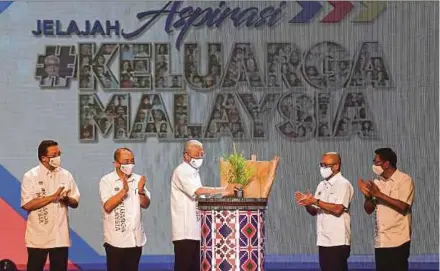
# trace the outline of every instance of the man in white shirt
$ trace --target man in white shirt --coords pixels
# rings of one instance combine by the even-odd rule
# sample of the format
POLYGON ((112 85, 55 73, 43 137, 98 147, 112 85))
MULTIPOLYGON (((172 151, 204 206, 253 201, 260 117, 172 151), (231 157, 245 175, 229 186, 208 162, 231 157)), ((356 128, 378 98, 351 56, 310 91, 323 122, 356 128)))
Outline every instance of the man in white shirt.
POLYGON ((196 196, 211 195, 219 194, 223 196, 233 195, 234 191, 234 186, 230 185, 224 188, 214 188, 202 186, 199 173, 199 169, 203 163, 204 151, 203 146, 198 140, 191 140, 186 142, 184 148, 183 161, 174 171, 171 180, 171 206, 172 228, 172 238, 174 246, 175 259, 174 266, 174 271, 200 271, 200 251, 201 223, 196 204, 196 196))
POLYGON ((27 271, 42 271, 46 262, 48 254, 50 261, 50 270, 55 270, 60 271, 67 270, 68 256, 68 249, 70 242, 68 216, 68 207, 77 208, 79 203, 80 195, 76 184, 70 172, 60 167, 61 161, 61 152, 57 142, 50 140, 43 140, 38 147, 38 156, 40 164, 25 173, 21 185, 21 207, 28 212, 28 217, 26 229, 25 240, 28 254, 27 271))
POLYGON ((343 177, 340 172, 341 168, 341 156, 337 153, 331 152, 323 155, 320 165, 320 173, 324 180, 320 182, 314 196, 309 192, 305 194, 300 192, 295 192, 295 198, 299 206, 305 206, 308 213, 313 216, 317 216, 317 245, 319 248, 319 258, 320 266, 322 271, 348 271, 347 260, 350 254, 350 245, 351 233, 349 207, 354 193, 353 187, 349 181, 343 177))
POLYGON ((411 177, 397 169, 397 156, 393 150, 389 148, 376 149, 372 168, 373 172, 379 177, 373 181, 365 181, 361 179, 357 182, 361 191, 365 197, 364 208, 367 214, 371 214, 375 211, 376 220, 375 235, 375 249, 376 271, 408 271, 408 260, 410 253, 411 229, 411 212, 414 196, 414 184, 411 177))
POLYGON ((149 207, 151 197, 150 193, 146 188, 146 177, 132 173, 135 163, 134 156, 131 150, 127 148, 120 148, 115 151, 114 158, 115 171, 104 176, 99 183, 100 196, 104 215, 103 219, 104 233, 104 246, 106 251, 108 271, 137 271, 143 247, 147 241, 142 222, 142 215, 141 208, 145 209, 149 207))

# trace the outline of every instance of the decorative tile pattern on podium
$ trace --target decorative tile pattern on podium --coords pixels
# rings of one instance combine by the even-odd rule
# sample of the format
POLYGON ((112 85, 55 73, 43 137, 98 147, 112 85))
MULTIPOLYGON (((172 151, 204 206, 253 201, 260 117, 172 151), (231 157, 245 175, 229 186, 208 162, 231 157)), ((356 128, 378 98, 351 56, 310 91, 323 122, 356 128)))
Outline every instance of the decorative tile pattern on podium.
POLYGON ((239 243, 240 270, 251 271, 257 271, 259 263, 259 244, 258 239, 260 224, 258 211, 239 211, 239 222, 240 226, 239 243))
POLYGON ((201 245, 201 271, 264 271, 264 211, 260 210, 243 211, 235 210, 223 210, 219 211, 212 210, 210 211, 201 211, 202 224, 201 245))
POLYGON ((215 227, 217 230, 215 234, 215 246, 214 250, 215 258, 215 263, 217 267, 224 271, 235 270, 235 263, 236 255, 235 251, 236 243, 236 228, 235 230, 237 219, 235 211, 214 211, 215 219, 215 227))
POLYGON ((211 211, 201 212, 201 218, 202 222, 201 227, 201 269, 203 271, 208 271, 212 270, 212 255, 213 251, 212 228, 212 224, 213 216, 211 211))
POLYGON ((264 259, 265 251, 265 213, 262 211, 260 211, 259 214, 259 228, 260 234, 259 238, 260 242, 259 249, 259 264, 260 268, 259 271, 264 271, 264 267, 265 257, 264 259))

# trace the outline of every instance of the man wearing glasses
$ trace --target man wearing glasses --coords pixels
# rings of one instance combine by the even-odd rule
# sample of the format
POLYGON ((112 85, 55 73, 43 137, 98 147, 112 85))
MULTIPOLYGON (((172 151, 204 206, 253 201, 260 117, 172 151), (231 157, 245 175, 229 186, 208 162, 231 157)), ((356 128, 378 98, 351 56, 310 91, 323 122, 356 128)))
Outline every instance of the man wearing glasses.
POLYGON ((70 241, 68 208, 77 209, 80 199, 80 193, 72 175, 69 171, 61 167, 61 151, 57 142, 52 140, 43 140, 38 147, 38 153, 39 165, 26 172, 21 183, 21 208, 28 212, 28 217, 26 227, 25 241, 28 254, 27 271, 43 271, 48 255, 50 260, 50 270, 67 271, 68 263, 68 251, 71 244, 70 241))
POLYGON ((195 198, 198 196, 219 194, 223 196, 234 195, 233 186, 213 188, 202 186, 200 177, 199 170, 203 162, 204 153, 203 144, 196 140, 191 140, 186 142, 184 148, 183 161, 174 171, 171 180, 171 206, 172 228, 172 238, 174 246, 175 259, 174 266, 174 271, 200 271, 200 248, 201 226, 200 217, 197 212, 197 208, 195 198))
POLYGON ((408 271, 408 259, 410 252, 411 226, 411 209, 414 197, 414 184, 411 177, 397 169, 397 156, 393 150, 389 148, 376 149, 372 168, 373 172, 378 176, 374 181, 365 181, 361 179, 358 182, 361 191, 365 196, 364 208, 367 214, 371 214, 374 210, 376 215, 375 240, 375 249, 376 271, 382 271, 394 270, 399 271, 408 271))
POLYGON ((319 262, 322 271, 348 271, 347 260, 350 254, 350 244, 351 234, 349 209, 351 201, 353 197, 354 189, 350 182, 342 176, 340 172, 341 168, 341 156, 337 153, 331 152, 323 155, 320 164, 320 173, 323 179, 319 184, 314 195, 309 192, 305 193, 299 192, 295 192, 295 199, 298 205, 304 206, 309 214, 313 216, 317 216, 317 245, 319 248, 319 262))

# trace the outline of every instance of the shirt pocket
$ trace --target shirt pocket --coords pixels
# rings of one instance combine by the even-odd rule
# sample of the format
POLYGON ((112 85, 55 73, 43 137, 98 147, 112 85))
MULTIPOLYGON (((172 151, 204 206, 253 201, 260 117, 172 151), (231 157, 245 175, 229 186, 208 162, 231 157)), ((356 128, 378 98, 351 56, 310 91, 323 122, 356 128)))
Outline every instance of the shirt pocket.
POLYGON ((327 202, 330 203, 335 204, 339 202, 340 201, 338 197, 337 198, 337 193, 335 192, 329 192, 327 196, 327 202))
POLYGON ((115 183, 112 187, 112 196, 113 196, 119 193, 123 187, 122 183, 120 183, 119 181, 115 183))
POLYGON ((394 185, 390 187, 387 194, 388 196, 395 199, 399 199, 399 187, 398 185, 394 185))

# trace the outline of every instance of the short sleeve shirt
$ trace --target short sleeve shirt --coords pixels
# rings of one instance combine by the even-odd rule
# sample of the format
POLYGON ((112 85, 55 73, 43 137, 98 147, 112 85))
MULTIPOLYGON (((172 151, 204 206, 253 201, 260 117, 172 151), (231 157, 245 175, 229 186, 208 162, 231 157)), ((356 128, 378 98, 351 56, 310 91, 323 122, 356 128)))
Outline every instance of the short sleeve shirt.
POLYGON ((375 248, 397 247, 411 240, 411 209, 414 198, 414 182, 410 176, 398 170, 397 169, 389 179, 379 178, 373 181, 378 187, 381 192, 390 197, 406 203, 411 207, 405 215, 384 204, 379 200, 376 205, 375 215, 376 219, 375 236, 375 248))
POLYGON ((346 210, 340 217, 335 216, 322 209, 318 209, 317 220, 317 245, 326 247, 346 245, 350 245, 351 237, 351 229, 350 225, 351 221, 349 210, 351 201, 353 197, 354 191, 353 187, 349 181, 343 177, 340 172, 328 180, 324 180, 319 184, 315 193, 315 198, 327 203, 340 204, 344 206, 346 210))
MULTIPOLYGON (((145 245, 147 241, 142 221, 142 214, 140 204, 140 200, 138 192, 138 184, 142 176, 137 174, 132 174, 128 180, 129 189, 127 195, 121 204, 119 205, 109 213, 105 212, 104 207, 105 202, 113 196, 120 192, 123 187, 123 183, 115 170, 102 178, 99 184, 99 188, 102 208, 103 212, 104 242, 119 248, 140 247, 145 245)), ((151 199, 151 195, 145 186, 144 191, 147 197, 151 199)))
POLYGON ((195 191, 202 186, 199 172, 187 163, 183 161, 174 171, 171 180, 171 199, 170 199, 172 223, 172 240, 174 241, 187 239, 192 240, 200 240, 201 234, 201 225, 200 216, 198 215, 195 197, 195 191))
MULTIPOLYGON (((29 213, 26 227, 25 240, 26 246, 32 248, 45 248, 66 247, 70 246, 70 241, 68 217, 68 208, 65 204, 58 202, 53 202, 41 208, 30 212, 29 213)), ((69 197, 74 198, 79 204, 80 198, 80 193, 71 173, 65 169, 61 168, 57 168, 52 171, 48 170, 44 165, 40 164, 39 166, 33 168, 25 173, 21 185, 21 205, 22 207, 34 199, 52 195, 61 187, 64 187, 64 191, 70 190, 69 197)))

